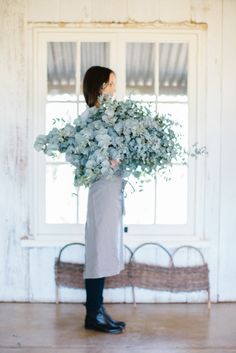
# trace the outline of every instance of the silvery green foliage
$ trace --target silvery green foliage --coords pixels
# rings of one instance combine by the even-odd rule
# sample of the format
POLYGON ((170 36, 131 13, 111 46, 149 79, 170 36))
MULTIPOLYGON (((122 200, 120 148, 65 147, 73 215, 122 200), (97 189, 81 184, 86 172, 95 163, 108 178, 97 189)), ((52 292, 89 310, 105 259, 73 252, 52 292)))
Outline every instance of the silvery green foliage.
POLYGON ((132 175, 142 182, 148 177, 153 177, 156 172, 162 172, 168 169, 176 161, 184 163, 189 155, 194 156, 205 153, 205 149, 199 149, 194 144, 194 149, 191 153, 187 151, 181 146, 180 137, 176 130, 177 123, 165 115, 153 114, 149 108, 141 103, 128 99, 124 101, 119 101, 108 98, 100 97, 100 104, 99 108, 91 107, 83 114, 74 120, 73 124, 67 123, 62 129, 54 128, 46 135, 39 135, 34 143, 34 147, 37 151, 41 151, 50 156, 54 156, 57 152, 65 153, 66 161, 75 167, 74 184, 77 186, 83 185, 88 186, 98 179, 102 176, 111 177, 114 173, 118 173, 126 177, 132 175), (120 162, 116 168, 111 168, 110 160, 119 160, 120 162))

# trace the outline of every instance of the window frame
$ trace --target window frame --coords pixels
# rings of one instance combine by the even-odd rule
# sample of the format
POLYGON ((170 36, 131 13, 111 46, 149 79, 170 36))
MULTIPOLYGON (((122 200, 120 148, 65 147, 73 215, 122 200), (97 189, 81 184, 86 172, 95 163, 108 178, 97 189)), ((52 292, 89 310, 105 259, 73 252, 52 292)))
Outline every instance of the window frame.
MULTIPOLYGON (((121 100, 125 93, 125 42, 150 42, 154 43, 167 42, 189 42, 188 97, 188 109, 191 120, 189 127, 189 139, 190 145, 196 141, 201 145, 205 145, 205 32, 201 29, 173 29, 111 28, 33 28, 29 30, 30 43, 29 62, 29 111, 32 117, 32 139, 30 143, 30 153, 32 165, 31 180, 31 228, 34 238, 40 237, 65 236, 83 240, 84 234, 84 225, 74 224, 47 224, 43 222, 45 209, 41 206, 45 204, 45 157, 42 153, 32 152, 32 145, 36 136, 44 130, 45 119, 40 119, 45 113, 45 109, 47 90, 47 42, 53 41, 64 42, 77 42, 77 67, 80 67, 80 45, 78 45, 81 41, 102 42, 110 41, 110 66, 117 74, 117 98, 121 100)), ((204 230, 204 216, 205 158, 198 158, 189 160, 188 197, 188 225, 134 225, 129 225, 127 237, 135 241, 170 240, 182 240, 197 241, 205 239, 204 230)), ((80 78, 80 69, 77 73, 76 93, 78 97, 80 78)), ((156 52, 155 67, 156 65, 155 75, 159 73, 158 53, 156 52)), ((155 93, 158 98, 158 76, 155 76, 155 93)), ((158 51, 158 44, 155 49, 158 51)))

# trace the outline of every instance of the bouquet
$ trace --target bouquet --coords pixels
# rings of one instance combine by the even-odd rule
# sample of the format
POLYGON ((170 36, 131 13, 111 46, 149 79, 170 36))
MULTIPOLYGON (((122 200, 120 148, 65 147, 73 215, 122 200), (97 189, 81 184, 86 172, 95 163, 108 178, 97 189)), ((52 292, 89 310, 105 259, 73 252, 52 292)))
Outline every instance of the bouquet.
POLYGON ((67 123, 64 127, 60 128, 55 127, 46 135, 39 135, 34 144, 34 148, 38 151, 43 151, 46 155, 55 157, 58 153, 65 153, 65 160, 75 167, 74 174, 74 186, 89 186, 94 182, 103 176, 108 178, 117 173, 125 177, 134 176, 141 183, 148 177, 153 177, 156 173, 165 171, 177 161, 185 164, 187 155, 196 156, 205 152, 205 148, 199 148, 194 144, 194 150, 190 153, 183 148, 180 141, 180 135, 176 130, 176 126, 179 125, 167 116, 152 112, 150 108, 139 102, 128 99, 124 101, 118 101, 108 97, 99 97, 99 107, 88 108, 86 112, 74 120, 73 124, 67 123), (112 160, 120 161, 115 168, 112 167, 112 160))

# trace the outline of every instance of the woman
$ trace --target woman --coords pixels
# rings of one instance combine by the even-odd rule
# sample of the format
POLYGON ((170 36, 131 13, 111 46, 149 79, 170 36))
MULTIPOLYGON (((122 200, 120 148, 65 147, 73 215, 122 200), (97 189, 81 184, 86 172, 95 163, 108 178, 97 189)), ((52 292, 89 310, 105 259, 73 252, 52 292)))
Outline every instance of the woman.
MULTIPOLYGON (((103 293, 105 277, 119 274, 124 267, 123 259, 122 220, 123 207, 122 206, 122 196, 124 183, 121 175, 115 174, 110 180, 103 176, 97 181, 92 184, 89 190, 87 214, 87 220, 85 230, 85 270, 84 274, 86 293, 86 309, 85 328, 111 333, 121 333, 125 327, 125 323, 121 321, 115 321, 108 315, 103 305, 103 293)), ((97 66, 90 67, 84 76, 83 87, 83 91, 88 107, 99 107, 98 95, 113 95, 115 91, 115 84, 116 78, 114 72, 108 68, 97 66)), ((118 165, 119 161, 111 160, 111 165, 113 169, 118 165)), ((81 116, 82 120, 88 116, 88 109, 81 116)))

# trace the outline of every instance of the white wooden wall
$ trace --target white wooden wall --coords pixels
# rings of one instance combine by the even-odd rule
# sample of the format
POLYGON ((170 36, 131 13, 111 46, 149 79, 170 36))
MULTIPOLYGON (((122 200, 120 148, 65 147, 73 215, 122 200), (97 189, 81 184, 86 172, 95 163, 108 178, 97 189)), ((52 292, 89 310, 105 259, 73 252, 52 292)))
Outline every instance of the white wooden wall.
MULTIPOLYGON (((55 292, 53 270, 54 261, 60 246, 23 248, 20 243, 20 237, 30 232, 29 204, 30 194, 29 181, 31 177, 30 148, 27 142, 28 136, 32 133, 29 128, 30 117, 27 112, 29 92, 27 85, 28 66, 27 49, 27 23, 56 23, 59 27, 65 22, 72 22, 76 25, 93 22, 120 22, 137 26, 136 22, 175 23, 206 23, 208 27, 207 34, 207 96, 206 137, 209 156, 207 160, 205 218, 205 232, 210 245, 203 250, 210 267, 212 301, 236 300, 236 238, 235 234, 236 220, 234 213, 236 201, 236 166, 233 155, 236 151, 236 96, 235 92, 236 70, 236 0, 144 0, 47 0, 1 0, 0 7, 0 146, 0 301, 55 301, 55 292)), ((205 294, 175 295, 139 290, 137 294, 137 300, 154 302, 171 301, 200 301, 205 299, 205 294)), ((108 301, 131 301, 131 294, 128 290, 107 290, 104 297, 108 301)), ((64 301, 83 301, 85 297, 84 291, 63 290, 61 294, 64 301)), ((188 258, 195 263, 195 256, 181 257, 181 264, 188 258)), ((170 250, 174 249, 174 244, 169 244, 170 250)))
POLYGON ((26 54, 25 27, 26 5, 24 1, 1 1, 0 14, 0 75, 1 79, 0 90, 0 185, 0 296, 1 300, 25 300, 27 297, 27 289, 29 281, 28 276, 28 253, 20 246, 19 239, 21 234, 27 232, 29 219, 28 214, 28 168, 27 137, 29 132, 27 128, 27 77, 26 54))
POLYGON ((218 290, 219 300, 236 300, 236 219, 235 215, 236 207, 236 165, 235 161, 236 145, 236 93, 235 89, 236 75, 236 70, 235 66, 236 58, 236 41, 234 36, 236 32, 236 0, 225 1, 223 11, 225 20, 222 23, 222 69, 221 73, 222 105, 221 121, 220 132, 221 157, 220 166, 220 194, 219 217, 219 272, 219 288, 218 290))

